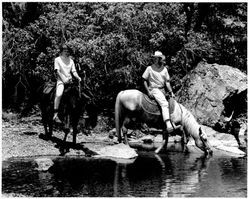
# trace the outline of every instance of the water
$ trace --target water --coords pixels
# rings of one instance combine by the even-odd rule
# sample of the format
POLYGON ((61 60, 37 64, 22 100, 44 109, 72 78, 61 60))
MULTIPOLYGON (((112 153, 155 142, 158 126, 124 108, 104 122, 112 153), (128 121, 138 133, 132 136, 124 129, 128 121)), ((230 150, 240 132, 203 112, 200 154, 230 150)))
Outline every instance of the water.
POLYGON ((24 159, 13 159, 3 162, 2 175, 2 191, 4 195, 10 193, 33 197, 88 197, 180 197, 247 197, 247 157, 236 158, 225 156, 214 156, 208 159, 201 156, 192 154, 186 155, 179 153, 169 153, 165 155, 156 155, 150 152, 141 152, 136 160, 129 164, 116 163, 115 161, 89 158, 80 158, 73 157, 52 159, 55 164, 49 171, 43 172, 35 170, 35 164, 30 158, 24 159))

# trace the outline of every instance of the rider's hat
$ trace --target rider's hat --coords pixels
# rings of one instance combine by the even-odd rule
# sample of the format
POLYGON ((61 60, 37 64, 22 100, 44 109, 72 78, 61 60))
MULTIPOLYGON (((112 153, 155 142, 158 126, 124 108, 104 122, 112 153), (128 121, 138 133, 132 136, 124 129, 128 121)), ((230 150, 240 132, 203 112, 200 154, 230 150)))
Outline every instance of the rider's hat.
POLYGON ((163 61, 165 58, 165 56, 161 53, 163 52, 157 51, 156 50, 153 56, 154 57, 158 57, 162 58, 163 61))

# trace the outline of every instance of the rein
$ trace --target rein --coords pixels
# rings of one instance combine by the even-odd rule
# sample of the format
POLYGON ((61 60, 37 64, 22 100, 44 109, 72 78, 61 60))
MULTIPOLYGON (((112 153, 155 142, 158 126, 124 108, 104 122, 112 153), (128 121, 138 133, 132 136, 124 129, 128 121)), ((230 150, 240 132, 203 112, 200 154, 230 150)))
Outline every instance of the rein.
POLYGON ((78 86, 79 98, 81 98, 81 84, 79 80, 78 86))
POLYGON ((201 132, 199 132, 199 136, 205 147, 205 149, 207 152, 210 151, 210 147, 207 142, 207 139, 205 139, 203 133, 201 132))
POLYGON ((181 124, 183 124, 183 111, 179 103, 177 104, 179 105, 181 112, 181 124))

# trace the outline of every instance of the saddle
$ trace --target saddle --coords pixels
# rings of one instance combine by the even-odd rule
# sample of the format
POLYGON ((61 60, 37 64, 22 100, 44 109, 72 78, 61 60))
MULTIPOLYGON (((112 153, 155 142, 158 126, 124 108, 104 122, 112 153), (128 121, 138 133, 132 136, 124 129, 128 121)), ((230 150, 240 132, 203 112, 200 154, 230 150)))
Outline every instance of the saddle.
POLYGON ((56 82, 52 82, 50 81, 46 83, 45 84, 43 88, 43 93, 47 95, 48 94, 52 93, 54 91, 56 86, 56 82))
MULTIPOLYGON (((143 95, 141 101, 141 105, 144 111, 150 114, 156 115, 160 115, 162 114, 161 112, 161 108, 159 104, 157 103, 155 99, 150 99, 148 95, 144 94, 143 95)), ((175 107, 175 102, 174 98, 170 97, 168 100, 169 104, 169 112, 171 115, 174 111, 175 107)))
MULTIPOLYGON (((89 101, 92 99, 86 93, 86 91, 81 90, 75 82, 74 82, 70 84, 65 84, 64 89, 64 90, 60 105, 65 103, 65 99, 68 98, 69 95, 77 94, 80 95, 81 99, 86 100, 84 101, 89 101)), ((49 81, 44 84, 42 88, 42 92, 44 97, 49 99, 52 102, 54 102, 54 100, 56 89, 56 82, 49 81)))
MULTIPOLYGON (((56 82, 49 81, 48 83, 47 81, 43 87, 43 94, 48 95, 53 95, 55 93, 56 87, 56 82)), ((69 84, 65 84, 64 89, 64 93, 66 93, 73 88, 78 92, 79 92, 78 87, 79 86, 73 83, 69 84)), ((85 93, 82 94, 85 96, 85 93)))

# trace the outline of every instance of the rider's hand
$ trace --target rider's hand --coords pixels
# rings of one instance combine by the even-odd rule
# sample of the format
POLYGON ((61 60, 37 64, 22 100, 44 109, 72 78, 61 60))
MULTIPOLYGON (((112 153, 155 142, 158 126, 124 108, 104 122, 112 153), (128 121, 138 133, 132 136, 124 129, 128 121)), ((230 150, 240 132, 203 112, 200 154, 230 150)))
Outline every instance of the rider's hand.
POLYGON ((67 77, 67 82, 70 83, 72 83, 72 77, 70 76, 67 77))
POLYGON ((173 92, 171 92, 171 97, 175 98, 175 96, 173 92))
POLYGON ((68 84, 66 83, 70 83, 70 79, 72 78, 69 78, 68 76, 63 79, 63 83, 68 84))
POLYGON ((149 90, 148 95, 152 100, 154 97, 153 95, 149 90))

